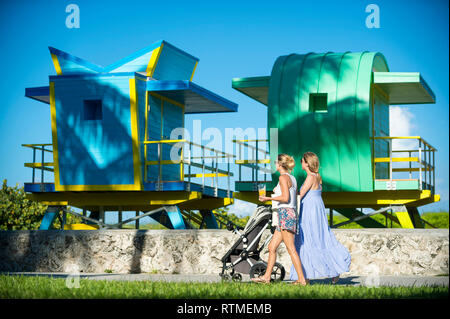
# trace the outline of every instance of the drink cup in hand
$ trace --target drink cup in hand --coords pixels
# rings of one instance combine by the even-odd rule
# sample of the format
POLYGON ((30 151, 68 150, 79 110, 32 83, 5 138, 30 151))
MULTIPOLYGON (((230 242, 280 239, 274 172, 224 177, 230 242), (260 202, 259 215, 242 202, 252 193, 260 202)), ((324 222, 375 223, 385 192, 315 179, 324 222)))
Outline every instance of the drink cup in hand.
POLYGON ((258 184, 258 195, 261 196, 266 196, 266 185, 264 184, 258 184))

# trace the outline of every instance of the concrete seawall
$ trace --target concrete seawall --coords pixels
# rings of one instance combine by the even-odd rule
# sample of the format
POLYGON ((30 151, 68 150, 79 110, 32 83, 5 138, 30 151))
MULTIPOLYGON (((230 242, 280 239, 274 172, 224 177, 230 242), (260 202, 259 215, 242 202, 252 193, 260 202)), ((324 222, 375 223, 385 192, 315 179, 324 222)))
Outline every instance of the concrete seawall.
MULTIPOLYGON (((222 265, 220 259, 239 237, 226 230, 71 230, 62 231, 52 230, 50 231, 0 231, 0 271, 67 272, 102 273, 108 269, 116 273, 207 274, 219 274, 222 265)), ((417 275, 424 276, 449 274, 449 229, 420 230, 414 229, 337 229, 333 231, 338 240, 350 251, 352 262, 349 275, 417 275)), ((277 261, 283 264, 288 273, 290 269, 291 262, 283 243, 278 252, 277 261)), ((267 261, 267 248, 262 257, 267 261)), ((269 234, 269 230, 262 237, 263 241, 269 234)))

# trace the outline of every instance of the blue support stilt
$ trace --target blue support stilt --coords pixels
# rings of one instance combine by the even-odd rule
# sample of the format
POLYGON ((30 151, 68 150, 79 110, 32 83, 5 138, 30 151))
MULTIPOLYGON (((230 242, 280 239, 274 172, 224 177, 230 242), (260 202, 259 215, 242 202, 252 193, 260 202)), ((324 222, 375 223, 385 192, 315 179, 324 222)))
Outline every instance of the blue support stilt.
POLYGON ((208 210, 200 210, 200 214, 201 214, 203 218, 202 225, 205 224, 207 229, 219 229, 218 224, 216 219, 215 216, 212 211, 208 210))
POLYGON ((42 220, 40 225, 39 230, 49 230, 53 224, 59 213, 59 210, 61 209, 57 208, 49 207, 46 212, 42 220))
POLYGON ((178 207, 176 206, 164 206, 165 210, 156 212, 150 216, 164 226, 170 229, 187 229, 187 228, 182 215, 178 207))
POLYGON ((186 226, 182 215, 178 207, 176 206, 167 206, 166 208, 167 214, 169 218, 172 225, 172 229, 186 229, 186 226))

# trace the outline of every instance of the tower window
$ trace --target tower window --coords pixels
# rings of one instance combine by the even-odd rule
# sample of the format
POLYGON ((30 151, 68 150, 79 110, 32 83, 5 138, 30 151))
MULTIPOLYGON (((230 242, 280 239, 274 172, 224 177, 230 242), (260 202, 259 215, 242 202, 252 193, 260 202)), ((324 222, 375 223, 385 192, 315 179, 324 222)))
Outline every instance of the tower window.
POLYGON ((309 102, 309 108, 310 112, 314 112, 323 113, 328 111, 327 106, 327 93, 310 93, 309 102))
POLYGON ((84 120, 102 120, 102 100, 84 100, 84 120))

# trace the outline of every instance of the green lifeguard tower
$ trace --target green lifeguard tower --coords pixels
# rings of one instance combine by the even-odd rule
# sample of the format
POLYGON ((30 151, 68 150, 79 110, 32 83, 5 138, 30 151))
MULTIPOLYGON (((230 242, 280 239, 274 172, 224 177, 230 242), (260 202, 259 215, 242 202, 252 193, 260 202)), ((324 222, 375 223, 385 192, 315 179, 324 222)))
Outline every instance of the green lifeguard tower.
POLYGON ((235 184, 234 197, 257 204, 257 185, 264 182, 270 192, 275 185, 270 180, 276 180, 274 162, 278 153, 287 153, 295 158, 297 165, 293 173, 300 185, 305 177, 299 163, 304 152, 313 151, 319 156, 321 167, 320 172, 323 178, 323 197, 326 207, 334 210, 365 227, 387 227, 388 218, 406 228, 424 228, 424 222, 420 217, 417 207, 438 201, 440 197, 435 192, 435 148, 419 136, 390 136, 389 127, 396 124, 389 122, 389 105, 434 104, 436 97, 419 72, 390 72, 385 58, 380 52, 352 52, 338 53, 321 53, 293 54, 277 57, 270 76, 239 78, 232 79, 232 88, 267 106, 267 116, 268 140, 235 140, 239 147, 251 149, 254 155, 251 159, 236 158, 236 164, 252 169, 252 180, 243 180, 241 173, 235 184), (386 216, 386 225, 381 224, 363 213, 362 208, 371 208, 386 216), (406 149, 396 149, 392 142, 406 139, 415 141, 415 147, 406 149))
MULTIPOLYGON (((48 209, 39 229, 49 229, 57 217, 61 218, 63 226, 67 206, 83 209, 83 214, 70 212, 83 218, 86 223, 77 225, 75 229, 89 229, 101 227, 120 228, 124 224, 149 215, 170 229, 190 229, 195 221, 200 227, 217 228, 218 224, 212 210, 233 203, 230 181, 232 174, 229 166, 218 159, 233 157, 221 151, 206 147, 185 139, 182 133, 185 114, 204 113, 236 112, 238 105, 192 82, 199 59, 165 41, 158 41, 106 67, 99 66, 49 46, 56 75, 49 76, 49 86, 26 88, 25 96, 50 105, 52 136, 52 144, 23 144, 33 150, 33 161, 24 165, 32 169, 32 180, 24 185, 28 198, 47 204, 48 209), (118 223, 113 225, 105 225, 105 215, 107 211, 119 212, 118 223), (122 211, 136 211, 136 217, 122 221, 122 211), (227 186, 219 187, 218 178, 228 178, 227 186), (51 172, 54 176, 53 182, 46 180, 43 172, 51 172), (198 210, 200 214, 192 215, 191 210, 198 210)), ((74 225, 67 225, 66 229, 73 229, 74 225)))

